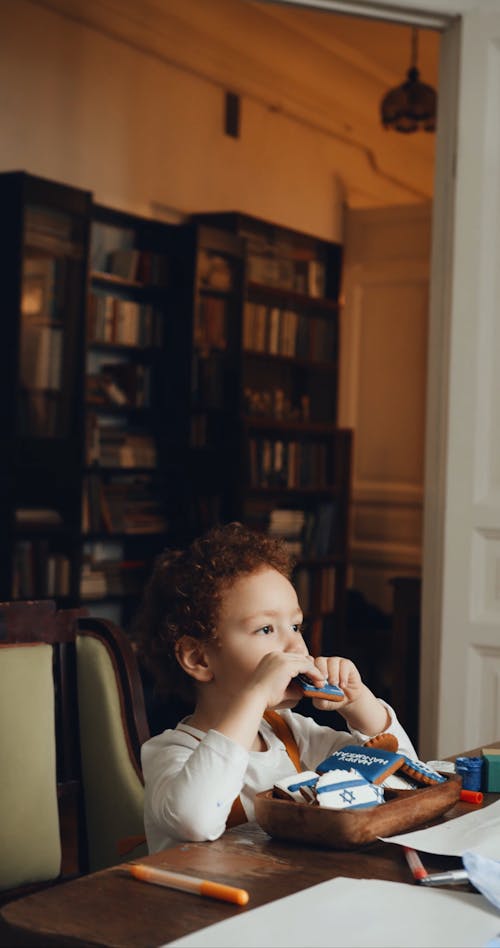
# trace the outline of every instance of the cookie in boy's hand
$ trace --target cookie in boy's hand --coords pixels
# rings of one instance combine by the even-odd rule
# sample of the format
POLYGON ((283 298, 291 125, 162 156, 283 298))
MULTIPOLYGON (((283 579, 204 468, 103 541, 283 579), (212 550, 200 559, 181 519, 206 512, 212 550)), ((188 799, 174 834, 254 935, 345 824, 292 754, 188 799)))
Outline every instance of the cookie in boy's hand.
POLYGON ((304 696, 312 698, 321 698, 333 701, 340 701, 344 699, 345 695, 342 689, 335 685, 329 684, 327 680, 320 686, 315 685, 304 675, 299 674, 295 679, 302 691, 304 696))

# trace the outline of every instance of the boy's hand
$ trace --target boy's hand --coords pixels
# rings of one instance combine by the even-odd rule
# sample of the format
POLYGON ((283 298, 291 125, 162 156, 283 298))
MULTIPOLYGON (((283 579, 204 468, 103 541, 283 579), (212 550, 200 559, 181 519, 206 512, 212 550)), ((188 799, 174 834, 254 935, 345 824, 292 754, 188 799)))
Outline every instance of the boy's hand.
POLYGON ((318 657, 315 661, 316 666, 328 680, 332 684, 338 685, 345 692, 345 699, 334 703, 323 699, 314 699, 313 704, 319 710, 338 710, 345 719, 350 727, 363 733, 373 735, 380 733, 386 729, 390 721, 390 717, 388 711, 363 682, 358 670, 352 661, 337 656, 335 657, 318 657))
POLYGON ((319 698, 313 698, 313 705, 319 710, 334 710, 339 711, 361 696, 364 686, 359 671, 351 660, 341 657, 321 657, 315 659, 316 667, 330 684, 336 685, 344 691, 345 699, 333 702, 319 698))
POLYGON ((297 692, 296 701, 301 697, 300 690, 291 680, 299 674, 304 674, 316 685, 322 684, 325 677, 310 655, 302 655, 291 652, 273 652, 268 653, 262 658, 254 672, 249 683, 251 690, 257 689, 263 693, 267 708, 274 708, 280 704, 287 689, 295 687, 297 692))

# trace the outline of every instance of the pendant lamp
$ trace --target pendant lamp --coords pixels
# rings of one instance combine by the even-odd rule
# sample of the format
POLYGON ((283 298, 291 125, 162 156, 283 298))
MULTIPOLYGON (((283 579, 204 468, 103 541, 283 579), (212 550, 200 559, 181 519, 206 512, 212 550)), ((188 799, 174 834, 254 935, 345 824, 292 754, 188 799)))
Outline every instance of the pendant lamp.
POLYGON ((436 91, 430 86, 420 81, 417 65, 418 45, 418 29, 412 28, 411 62, 406 81, 388 92, 384 97, 380 105, 382 125, 387 128, 404 133, 409 133, 422 129, 429 132, 435 131, 436 125, 437 99, 436 91))

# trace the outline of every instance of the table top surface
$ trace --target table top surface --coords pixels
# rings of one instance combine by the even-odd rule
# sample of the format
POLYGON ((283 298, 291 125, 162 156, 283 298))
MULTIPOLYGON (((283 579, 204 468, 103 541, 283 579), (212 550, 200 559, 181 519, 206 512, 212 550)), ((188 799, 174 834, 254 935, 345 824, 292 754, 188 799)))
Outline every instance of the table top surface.
MULTIPOLYGON (((213 842, 188 842, 140 860, 148 864, 245 888, 251 897, 245 908, 220 901, 137 881, 119 865, 51 888, 5 905, 0 914, 13 936, 12 944, 26 945, 61 946, 68 948, 111 946, 119 948, 153 948, 212 924, 340 875, 355 878, 370 878, 409 883, 413 880, 401 847, 389 843, 377 842, 353 851, 338 851, 271 838, 257 825, 253 823, 237 827, 213 842)), ((458 857, 425 855, 425 864, 429 871, 459 867, 462 863, 458 857)), ((472 806, 459 802, 444 816, 448 819, 470 812, 472 806)), ((484 807, 498 799, 499 794, 484 794, 484 807)))

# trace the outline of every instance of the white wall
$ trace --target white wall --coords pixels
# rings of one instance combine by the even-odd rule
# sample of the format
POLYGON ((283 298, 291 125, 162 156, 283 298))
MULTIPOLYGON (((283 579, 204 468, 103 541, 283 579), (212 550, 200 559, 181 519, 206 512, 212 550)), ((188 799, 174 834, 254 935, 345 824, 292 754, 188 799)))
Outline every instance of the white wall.
POLYGON ((353 476, 351 531, 351 556, 353 585, 381 609, 391 613, 393 592, 390 580, 396 576, 420 576, 422 560, 423 462, 424 452, 431 204, 423 206, 348 211, 346 221, 344 275, 345 306, 342 313, 341 383, 339 409, 339 423, 354 429, 353 476))
POLYGON ((24 170, 93 191, 98 202, 147 215, 163 216, 162 206, 186 213, 198 210, 225 209, 245 211, 331 239, 341 240, 343 191, 336 170, 335 142, 246 98, 243 103, 241 136, 237 141, 223 132, 224 96, 221 88, 26 0, 0 4, 0 170, 24 170))

